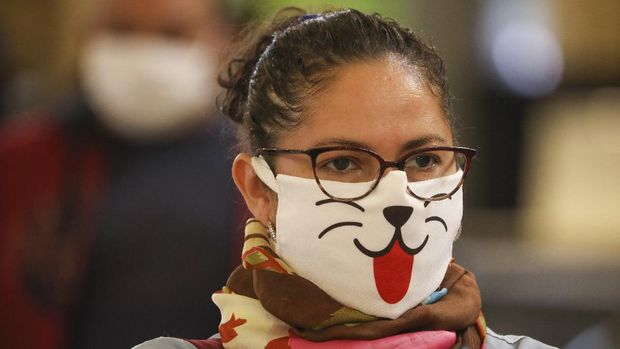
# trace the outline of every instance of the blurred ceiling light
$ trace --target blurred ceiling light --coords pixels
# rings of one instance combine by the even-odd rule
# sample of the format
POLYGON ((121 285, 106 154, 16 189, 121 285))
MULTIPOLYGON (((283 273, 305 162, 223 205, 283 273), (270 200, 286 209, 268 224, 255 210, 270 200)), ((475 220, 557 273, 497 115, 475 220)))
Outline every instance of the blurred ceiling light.
POLYGON ((510 89, 522 96, 529 97, 540 97, 555 91, 561 81, 563 69, 563 58, 561 49, 557 39, 551 31, 539 25, 524 22, 509 25, 498 31, 492 44, 492 61, 501 81, 510 89))
POLYGON ((486 2, 486 7, 483 16, 483 38, 485 55, 487 64, 492 66, 494 74, 501 83, 512 92, 525 97, 534 98, 541 97, 551 93, 556 90, 561 81, 564 68, 564 60, 562 50, 557 37, 552 29, 552 14, 548 5, 548 1, 538 1, 526 0, 514 2, 498 0, 491 0, 486 2))

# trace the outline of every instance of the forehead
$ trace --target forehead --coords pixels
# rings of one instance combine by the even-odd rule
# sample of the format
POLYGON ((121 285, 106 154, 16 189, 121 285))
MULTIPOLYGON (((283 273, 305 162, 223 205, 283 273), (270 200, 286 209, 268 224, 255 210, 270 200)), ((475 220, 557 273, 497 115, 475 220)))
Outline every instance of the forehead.
POLYGON ((349 64, 342 66, 320 92, 310 99, 302 116, 302 122, 298 128, 281 137, 281 146, 305 148, 321 145, 335 139, 364 145, 389 157, 395 156, 402 145, 419 137, 428 137, 445 140, 445 144, 433 145, 451 145, 452 133, 439 97, 435 95, 421 74, 395 57, 381 60, 349 64))

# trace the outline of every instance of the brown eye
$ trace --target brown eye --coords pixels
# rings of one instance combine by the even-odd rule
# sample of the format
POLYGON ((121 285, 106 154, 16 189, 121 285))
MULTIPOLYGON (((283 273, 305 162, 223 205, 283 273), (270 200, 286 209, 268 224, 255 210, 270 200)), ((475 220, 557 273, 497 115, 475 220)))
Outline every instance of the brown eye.
POLYGON ((406 165, 408 168, 417 169, 427 169, 431 167, 437 162, 435 158, 433 156, 424 154, 425 155, 417 155, 411 158, 407 161, 406 165))
POLYGON ((350 160, 346 158, 343 157, 332 160, 330 166, 331 167, 337 170, 342 171, 347 170, 351 164, 351 160, 350 160))
POLYGON ((430 165, 432 161, 430 157, 428 156, 417 156, 415 159, 416 165, 421 168, 424 168, 430 165))

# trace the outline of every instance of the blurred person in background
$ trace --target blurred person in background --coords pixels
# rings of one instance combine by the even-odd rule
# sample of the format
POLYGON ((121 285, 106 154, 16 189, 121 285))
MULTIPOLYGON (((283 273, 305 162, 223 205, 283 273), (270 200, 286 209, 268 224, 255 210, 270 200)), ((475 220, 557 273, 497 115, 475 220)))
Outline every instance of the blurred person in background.
POLYGON ((209 296, 225 281, 232 263, 232 237, 243 211, 237 208, 229 176, 229 149, 231 145, 214 105, 218 51, 227 40, 227 21, 221 2, 202 0, 100 0, 92 3, 92 21, 81 39, 78 67, 79 89, 75 99, 61 108, 27 113, 32 117, 12 118, 0 131, 0 348, 121 348, 163 334, 185 337, 204 336, 204 330, 218 327, 219 315, 209 296))

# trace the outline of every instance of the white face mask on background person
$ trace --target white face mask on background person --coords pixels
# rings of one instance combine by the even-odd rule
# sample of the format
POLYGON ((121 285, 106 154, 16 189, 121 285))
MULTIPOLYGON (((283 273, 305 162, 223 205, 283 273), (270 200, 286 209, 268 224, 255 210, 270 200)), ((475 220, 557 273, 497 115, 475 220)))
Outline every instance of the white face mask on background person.
POLYGON ((131 35, 100 34, 93 37, 83 49, 80 62, 81 84, 86 97, 99 120, 109 129, 122 137, 133 140, 146 140, 174 138, 208 122, 210 106, 214 103, 215 93, 215 64, 205 44, 170 40, 162 38, 131 35))
MULTIPOLYGON (((383 177, 376 188, 367 196, 353 202, 344 202, 331 199, 321 191, 314 179, 310 179, 278 174, 275 178, 264 158, 253 157, 252 164, 257 176, 270 188, 278 194, 278 203, 275 226, 276 238, 273 242, 277 254, 292 267, 296 273, 312 282, 342 304, 374 316, 394 319, 422 302, 440 286, 452 256, 452 246, 460 228, 463 210, 461 188, 450 198, 438 201, 421 201, 407 192, 407 177, 403 171, 391 171, 383 177)), ((459 172, 445 177, 415 183, 417 193, 423 194, 433 192, 448 192, 457 185, 463 175, 459 172)), ((360 184, 331 182, 330 185, 345 193, 348 187, 360 184)))

